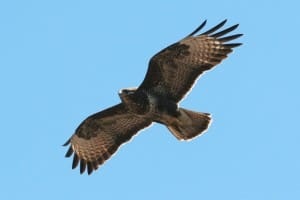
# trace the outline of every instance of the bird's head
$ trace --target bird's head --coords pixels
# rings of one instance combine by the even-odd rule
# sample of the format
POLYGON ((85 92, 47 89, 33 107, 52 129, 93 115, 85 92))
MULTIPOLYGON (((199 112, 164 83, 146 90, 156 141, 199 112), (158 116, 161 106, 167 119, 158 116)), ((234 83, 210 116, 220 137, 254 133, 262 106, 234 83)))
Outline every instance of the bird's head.
POLYGON ((123 103, 125 103, 129 101, 131 96, 134 94, 137 89, 138 88, 124 88, 126 89, 122 89, 119 91, 119 95, 123 103))

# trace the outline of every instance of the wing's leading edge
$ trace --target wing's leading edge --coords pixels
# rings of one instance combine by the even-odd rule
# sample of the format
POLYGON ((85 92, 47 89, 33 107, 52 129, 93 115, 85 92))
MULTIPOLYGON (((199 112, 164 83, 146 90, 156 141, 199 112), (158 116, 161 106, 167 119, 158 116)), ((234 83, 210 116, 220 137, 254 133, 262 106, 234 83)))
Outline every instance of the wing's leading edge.
POLYGON ((153 121, 129 113, 122 103, 90 116, 84 120, 76 130, 75 134, 63 145, 65 146, 70 145, 70 146, 65 156, 69 157, 74 154, 73 158, 72 169, 73 169, 80 165, 80 173, 84 173, 87 169, 87 173, 90 174, 113 155, 122 144, 128 141, 140 130, 150 125, 153 121))
POLYGON ((227 43, 242 36, 242 34, 237 34, 226 36, 225 35, 235 30, 238 26, 238 24, 217 32, 221 28, 224 26, 227 21, 226 19, 217 25, 203 33, 198 34, 200 30, 202 30, 206 24, 206 20, 196 29, 186 37, 178 42, 169 46, 161 51, 151 58, 145 78, 139 88, 139 89, 151 91, 157 95, 164 96, 176 102, 179 102, 191 88, 199 76, 204 72, 212 68, 218 64, 232 52, 232 49, 241 45, 241 43, 227 43))

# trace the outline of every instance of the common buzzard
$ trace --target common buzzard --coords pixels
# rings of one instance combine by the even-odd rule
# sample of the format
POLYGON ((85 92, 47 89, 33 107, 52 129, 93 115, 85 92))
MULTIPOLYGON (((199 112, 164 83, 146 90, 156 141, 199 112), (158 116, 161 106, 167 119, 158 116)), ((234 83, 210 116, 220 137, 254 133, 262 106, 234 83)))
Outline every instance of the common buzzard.
POLYGON ((190 34, 178 42, 169 46, 158 53, 151 58, 146 76, 141 85, 137 88, 122 89, 119 93, 121 103, 90 116, 82 122, 71 137, 63 146, 70 145, 65 157, 69 157, 74 153, 72 168, 76 168, 80 162, 80 173, 84 173, 86 170, 89 175, 114 154, 120 146, 131 139, 140 130, 150 125, 155 122, 165 125, 178 140, 189 140, 203 133, 208 127, 211 121, 210 114, 206 113, 197 112, 178 107, 178 104, 192 87, 199 75, 206 71, 211 69, 222 61, 231 52, 233 48, 241 45, 241 43, 227 43, 243 35, 241 34, 236 34, 229 36, 224 36, 228 33, 236 29, 238 24, 221 31, 216 32, 226 23, 226 19, 214 27, 203 33, 197 34, 205 25, 206 20, 195 30, 190 34))

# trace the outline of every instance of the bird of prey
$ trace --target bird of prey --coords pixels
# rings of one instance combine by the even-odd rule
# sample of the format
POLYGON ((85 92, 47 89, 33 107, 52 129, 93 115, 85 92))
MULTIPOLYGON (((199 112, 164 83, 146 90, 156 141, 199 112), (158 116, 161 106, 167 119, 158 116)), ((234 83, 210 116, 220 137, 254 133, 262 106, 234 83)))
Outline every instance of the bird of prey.
POLYGON ((239 38, 243 34, 237 34, 224 36, 237 28, 238 24, 219 31, 227 21, 225 20, 214 27, 202 33, 198 33, 205 26, 206 20, 194 31, 179 41, 167 47, 159 52, 150 59, 148 70, 144 79, 140 86, 136 88, 123 89, 119 91, 120 103, 102 111, 94 114, 85 119, 79 126, 71 137, 63 146, 71 145, 70 146, 65 156, 69 157, 74 154, 72 168, 76 168, 80 162, 80 172, 82 175, 86 170, 89 175, 113 155, 121 145, 127 142, 136 134, 141 130, 155 122, 165 125, 174 136, 179 140, 189 140, 203 133, 209 126, 211 119, 210 114, 206 113, 192 111, 178 106, 179 103, 185 96, 192 87, 199 76, 204 72, 211 69, 218 64, 230 54, 233 48, 241 45, 241 43, 230 43, 230 41, 239 38))

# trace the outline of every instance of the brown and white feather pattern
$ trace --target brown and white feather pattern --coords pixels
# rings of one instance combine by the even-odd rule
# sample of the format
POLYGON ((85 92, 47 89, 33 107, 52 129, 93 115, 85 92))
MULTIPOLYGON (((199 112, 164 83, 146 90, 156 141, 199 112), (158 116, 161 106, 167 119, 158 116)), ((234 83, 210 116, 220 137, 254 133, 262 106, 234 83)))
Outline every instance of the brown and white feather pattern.
POLYGON ((90 174, 114 154, 121 145, 129 140, 140 130, 150 125, 152 121, 146 118, 130 113, 121 103, 115 106, 101 112, 95 114, 89 117, 81 123, 81 124, 77 129, 74 135, 66 142, 65 146, 71 144, 67 153, 66 152, 66 157, 70 157, 74 153, 72 168, 76 168, 80 162, 80 172, 83 173, 87 169, 88 174, 90 174))
POLYGON ((147 73, 142 83, 137 89, 132 90, 123 90, 120 97, 123 102, 91 116, 84 120, 76 130, 74 134, 65 144, 65 146, 70 145, 65 157, 73 156, 73 162, 72 167, 74 170, 80 163, 80 173, 87 171, 89 175, 114 154, 121 145, 128 141, 140 130, 148 126, 154 121, 166 125, 176 138, 182 140, 187 140, 201 134, 207 129, 211 119, 209 115, 205 113, 196 112, 178 107, 178 103, 187 93, 191 88, 201 73, 212 68, 226 58, 233 48, 239 46, 241 43, 227 43, 243 35, 239 34, 223 37, 228 33, 236 29, 238 25, 235 25, 221 31, 217 32, 226 22, 226 20, 216 26, 201 34, 196 35, 205 26, 206 22, 202 23, 198 28, 186 37, 178 42, 164 49, 151 58, 147 73))
POLYGON ((148 70, 145 78, 139 89, 151 90, 160 95, 163 95, 177 102, 179 102, 191 88, 200 74, 212 68, 226 58, 229 53, 232 52, 232 48, 239 46, 241 43, 225 43, 243 35, 241 34, 237 34, 221 38, 226 34, 236 29, 238 25, 232 26, 222 31, 214 33, 226 23, 226 20, 202 34, 194 36, 195 34, 203 28, 206 23, 206 21, 199 26, 195 31, 180 41, 164 49, 151 58, 148 70))

